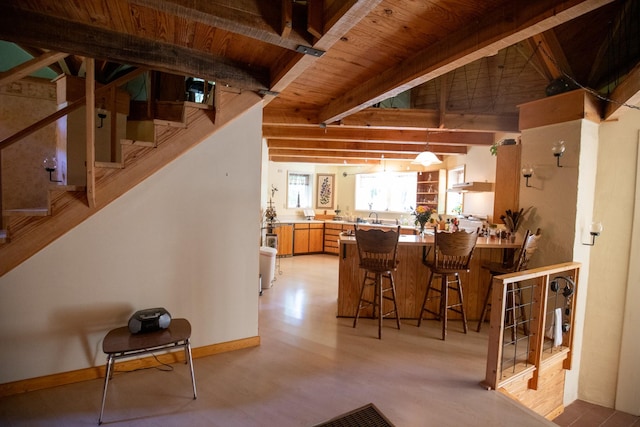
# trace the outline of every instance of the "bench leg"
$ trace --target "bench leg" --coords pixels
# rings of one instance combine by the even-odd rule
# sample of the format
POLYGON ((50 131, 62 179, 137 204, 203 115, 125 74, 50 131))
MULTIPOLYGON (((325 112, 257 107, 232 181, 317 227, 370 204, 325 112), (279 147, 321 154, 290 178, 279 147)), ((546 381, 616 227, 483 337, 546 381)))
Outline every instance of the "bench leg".
POLYGON ((194 398, 195 400, 197 397, 196 386, 194 372, 193 365, 191 348, 189 340, 187 338, 186 342, 186 346, 185 346, 188 356, 187 360, 189 365, 192 383, 193 392, 194 398))
POLYGON ((102 424, 102 419, 105 405, 106 397, 107 393, 108 383, 110 379, 114 362, 114 358, 113 354, 109 354, 107 358, 107 362, 106 369, 104 386, 103 391, 102 401, 100 414, 98 422, 99 425, 102 424))

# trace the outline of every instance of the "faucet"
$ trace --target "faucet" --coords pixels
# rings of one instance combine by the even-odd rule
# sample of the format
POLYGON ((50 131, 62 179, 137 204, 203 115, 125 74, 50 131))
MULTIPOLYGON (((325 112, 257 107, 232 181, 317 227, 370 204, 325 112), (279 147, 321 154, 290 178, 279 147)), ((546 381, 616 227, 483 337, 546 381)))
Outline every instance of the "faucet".
POLYGON ((369 218, 373 215, 375 215, 375 220, 371 223, 376 224, 381 224, 380 220, 379 222, 378 214, 375 212, 370 212, 369 217, 369 218))

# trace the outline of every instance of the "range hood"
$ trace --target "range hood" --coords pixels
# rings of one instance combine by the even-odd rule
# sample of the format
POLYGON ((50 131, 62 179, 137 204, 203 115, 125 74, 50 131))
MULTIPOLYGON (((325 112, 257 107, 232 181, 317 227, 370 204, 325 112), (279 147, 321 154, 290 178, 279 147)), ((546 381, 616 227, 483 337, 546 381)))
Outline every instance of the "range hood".
POLYGON ((493 192, 493 183, 487 182, 466 182, 462 183, 453 184, 452 187, 447 191, 452 192, 493 192))

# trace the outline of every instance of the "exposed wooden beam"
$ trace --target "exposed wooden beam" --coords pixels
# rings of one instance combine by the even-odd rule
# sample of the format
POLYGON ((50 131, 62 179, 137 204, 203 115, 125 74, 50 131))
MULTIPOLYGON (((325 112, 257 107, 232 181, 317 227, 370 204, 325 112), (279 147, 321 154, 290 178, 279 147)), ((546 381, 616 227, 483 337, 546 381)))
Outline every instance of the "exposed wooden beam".
POLYGON ((438 123, 438 128, 445 128, 446 119, 445 121, 447 106, 447 73, 440 77, 440 95, 439 100, 438 123))
MULTIPOLYGON (((324 31, 321 37, 313 44, 312 48, 325 51, 330 48, 342 37, 361 20, 369 14, 382 0, 349 0, 341 2, 333 2, 332 7, 325 10, 324 23, 324 31)), ((271 91, 281 92, 318 59, 314 56, 289 52, 285 52, 281 58, 275 62, 275 66, 271 68, 271 91)), ((266 104, 274 98, 267 95, 264 99, 266 104)))
POLYGON ((59 52, 50 51, 23 63, 9 70, 0 73, 0 86, 19 80, 42 68, 46 67, 68 56, 68 54, 59 52))
POLYGON ((193 21, 241 35, 290 50, 294 51, 299 44, 306 45, 311 44, 311 37, 298 31, 292 27, 292 19, 291 0, 282 1, 282 11, 271 5, 267 6, 261 5, 259 0, 229 2, 228 0, 211 0, 196 2, 192 0, 129 0, 133 4, 143 5, 148 8, 179 17, 189 21, 193 21), (279 34, 270 22, 279 22, 283 27, 279 34), (272 13, 272 16, 263 16, 267 13, 272 13))
MULTIPOLYGON (((352 165, 373 166, 382 165, 382 161, 379 157, 375 158, 354 158, 332 157, 304 157, 282 156, 269 156, 269 160, 274 162, 289 163, 305 163, 322 164, 345 165, 352 165)), ((416 166, 416 170, 422 170, 423 166, 416 166)), ((404 160, 403 163, 409 163, 408 161, 404 160)))
POLYGON ((269 156, 283 156, 301 158, 307 157, 322 158, 356 159, 367 159, 371 160, 376 159, 380 159, 382 154, 386 160, 395 160, 410 161, 415 159, 416 154, 408 153, 385 152, 353 151, 327 151, 305 150, 275 149, 269 149, 269 156))
POLYGON ((291 0, 281 0, 281 37, 287 39, 291 33, 292 28, 293 24, 293 4, 291 0))
MULTIPOLYGON (((40 56, 48 51, 36 47, 24 45, 19 45, 20 48, 35 58, 40 56)), ((63 69, 63 64, 65 64, 65 59, 61 59, 56 63, 49 64, 48 66, 54 73, 58 74, 63 74, 67 73, 66 65, 63 69)), ((69 57, 65 58, 69 60, 69 57)))
POLYGON ((324 28, 323 22, 324 18, 323 10, 324 10, 324 0, 307 0, 307 31, 315 37, 318 38, 322 37, 324 28))
POLYGON ((289 126, 285 127, 269 125, 263 125, 263 137, 268 139, 273 138, 279 139, 308 140, 341 141, 382 142, 402 144, 407 143, 430 144, 434 143, 452 145, 472 145, 489 146, 494 143, 494 134, 490 133, 464 132, 432 130, 420 130, 366 129, 351 128, 336 126, 329 126, 325 129, 318 128, 310 128, 306 126, 289 126))
POLYGON ((320 113, 319 118, 322 123, 332 123, 376 103, 384 100, 500 50, 539 33, 550 29, 609 3, 614 0, 574 0, 561 2, 547 1, 522 3, 518 0, 513 0, 508 4, 501 6, 499 10, 480 19, 477 24, 468 26, 428 48, 421 51, 349 91, 330 103, 320 113))
POLYGON ((622 2, 622 6, 618 12, 614 21, 609 24, 609 35, 599 45, 597 54, 593 60, 593 65, 591 68, 587 81, 587 85, 598 88, 602 83, 607 84, 610 82, 602 82, 596 81, 597 77, 600 73, 603 67, 608 67, 609 60, 605 57, 611 47, 611 42, 621 30, 625 27, 623 17, 629 15, 629 10, 632 6, 633 1, 628 1, 626 2, 622 2))
MULTIPOLYGON (((339 121, 342 126, 359 126, 391 128, 399 129, 408 128, 435 129, 439 127, 440 116, 438 111, 434 110, 368 108, 339 121)), ((445 129, 452 130, 484 132, 518 132, 518 114, 503 114, 499 115, 483 114, 473 114, 445 113, 444 117, 445 129)))
MULTIPOLYGON (((437 110, 407 109, 367 108, 341 120, 339 125, 350 127, 382 128, 393 129, 433 129, 438 127, 440 114, 437 110)), ((487 132, 518 132, 518 114, 498 114, 494 115, 488 114, 468 114, 446 113, 444 119, 447 129, 456 130, 487 132)), ((293 125, 306 125, 312 127, 318 127, 317 111, 313 110, 300 110, 269 108, 265 108, 263 115, 263 124, 288 126, 293 125)))
POLYGON ((531 39, 535 46, 536 57, 539 63, 543 65, 545 72, 549 77, 549 81, 563 77, 565 72, 570 75, 574 75, 563 49, 559 42, 553 29, 551 29, 540 34, 533 35, 531 39))
POLYGON ((640 61, 614 90, 610 97, 616 102, 607 102, 605 106, 605 111, 604 116, 605 120, 611 120, 616 119, 629 108, 621 104, 640 106, 640 61))
POLYGON ((171 44, 119 33, 101 28, 18 9, 14 7, 4 7, 0 16, 0 39, 26 44, 41 46, 49 49, 97 58, 119 61, 126 64, 145 66, 149 68, 170 73, 203 78, 243 89, 258 91, 269 87, 268 70, 237 63, 221 56, 203 55, 202 52, 171 44))
MULTIPOLYGON (((348 152, 363 151, 375 152, 379 154, 391 152, 396 153, 406 153, 411 154, 415 157, 419 153, 425 150, 426 144, 422 143, 389 143, 342 141, 308 140, 303 141, 280 139, 267 139, 267 145, 271 153, 272 149, 310 150, 321 151, 341 152, 344 151, 348 152)), ((467 146, 456 145, 429 144, 429 150, 439 155, 462 154, 467 154, 467 146)))

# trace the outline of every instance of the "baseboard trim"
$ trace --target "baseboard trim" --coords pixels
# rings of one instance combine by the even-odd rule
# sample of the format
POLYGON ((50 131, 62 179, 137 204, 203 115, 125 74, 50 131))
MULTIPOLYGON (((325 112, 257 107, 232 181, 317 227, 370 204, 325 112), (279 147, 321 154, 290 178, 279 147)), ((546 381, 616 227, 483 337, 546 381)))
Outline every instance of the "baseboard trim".
MULTIPOLYGON (((7 383, 0 384, 0 398, 17 394, 95 379, 104 378, 105 372, 105 366, 94 367, 39 377, 7 383)), ((192 349, 192 357, 195 359, 257 346, 260 346, 260 336, 256 336, 242 339, 200 347, 192 349)), ((184 362, 184 351, 180 350, 157 355, 157 360, 151 355, 139 358, 121 361, 115 364, 115 371, 122 370, 130 370, 158 366, 158 361, 162 363, 171 363, 184 362)))

